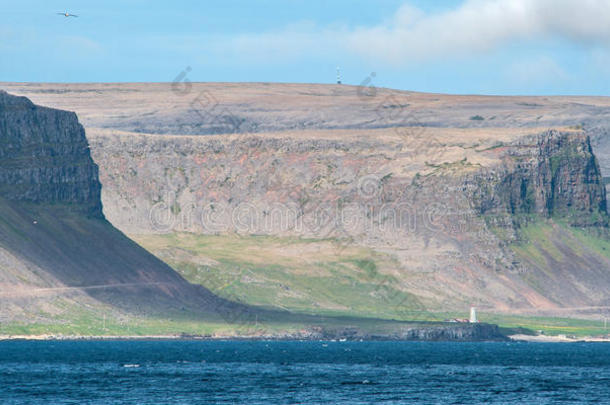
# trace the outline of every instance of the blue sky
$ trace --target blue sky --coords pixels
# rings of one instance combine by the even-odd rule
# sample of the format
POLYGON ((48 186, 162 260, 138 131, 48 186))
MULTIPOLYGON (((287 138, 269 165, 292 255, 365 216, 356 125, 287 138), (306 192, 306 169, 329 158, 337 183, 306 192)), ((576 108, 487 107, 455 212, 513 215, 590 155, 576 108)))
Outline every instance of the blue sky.
POLYGON ((202 1, 112 0, 98 1, 72 0, 0 0, 0 81, 65 82, 171 81, 189 65, 191 69, 188 78, 192 81, 257 81, 333 83, 339 65, 345 83, 360 84, 375 71, 373 83, 378 86, 441 93, 610 95, 610 0, 446 0, 442 1, 358 0, 246 0, 202 1), (65 18, 55 13, 65 11, 78 14, 80 18, 65 18))

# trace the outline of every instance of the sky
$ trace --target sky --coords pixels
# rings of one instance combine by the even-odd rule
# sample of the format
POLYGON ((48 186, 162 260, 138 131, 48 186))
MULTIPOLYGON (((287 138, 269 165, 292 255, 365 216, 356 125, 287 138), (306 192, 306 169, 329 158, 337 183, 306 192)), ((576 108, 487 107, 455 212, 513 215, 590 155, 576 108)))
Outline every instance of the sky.
POLYGON ((462 94, 557 95, 610 95, 610 0, 241 0, 198 1, 194 0, 63 0, 0 0, 0 81, 41 82, 172 82, 184 71, 190 81, 334 83, 339 66, 343 82, 426 92, 462 94), (79 17, 67 18, 57 14, 66 11, 79 17))

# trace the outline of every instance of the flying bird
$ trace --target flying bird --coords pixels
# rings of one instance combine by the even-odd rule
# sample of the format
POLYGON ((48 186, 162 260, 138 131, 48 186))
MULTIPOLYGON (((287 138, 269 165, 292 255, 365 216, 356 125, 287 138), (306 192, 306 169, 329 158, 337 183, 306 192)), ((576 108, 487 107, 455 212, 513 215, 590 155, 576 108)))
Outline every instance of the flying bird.
POLYGON ((64 13, 58 13, 56 14, 61 15, 65 17, 78 17, 77 15, 71 14, 67 12, 62 12, 64 13))

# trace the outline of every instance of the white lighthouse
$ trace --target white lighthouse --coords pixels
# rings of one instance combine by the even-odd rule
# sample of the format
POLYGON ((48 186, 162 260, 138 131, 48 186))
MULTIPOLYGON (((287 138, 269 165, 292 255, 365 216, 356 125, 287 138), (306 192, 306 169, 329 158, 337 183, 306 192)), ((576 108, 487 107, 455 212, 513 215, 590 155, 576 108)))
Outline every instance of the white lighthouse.
POLYGON ((469 322, 472 323, 477 323, 478 321, 476 315, 476 309, 475 307, 471 307, 470 310, 470 315, 469 322))

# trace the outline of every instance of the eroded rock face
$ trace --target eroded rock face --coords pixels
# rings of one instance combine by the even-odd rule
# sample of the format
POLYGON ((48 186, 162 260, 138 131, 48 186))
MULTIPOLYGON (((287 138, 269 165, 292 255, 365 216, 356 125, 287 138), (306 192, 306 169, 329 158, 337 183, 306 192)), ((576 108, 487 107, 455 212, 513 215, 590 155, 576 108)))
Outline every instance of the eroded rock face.
POLYGON ((9 200, 28 201, 38 203, 61 203, 72 204, 75 210, 83 210, 91 216, 103 217, 100 195, 101 186, 98 180, 98 168, 91 158, 88 144, 83 127, 79 123, 75 113, 37 106, 24 97, 16 97, 0 90, 0 196, 9 200))
POLYGON ((93 136, 92 141, 95 159, 102 167, 101 177, 104 184, 106 213, 112 222, 125 231, 136 233, 183 231, 202 233, 230 232, 279 234, 295 234, 308 237, 349 236, 358 239, 362 234, 401 245, 399 232, 456 236, 468 231, 471 235, 484 230, 484 217, 504 226, 518 225, 520 215, 544 218, 559 216, 578 226, 606 225, 607 219, 606 195, 599 166, 587 135, 582 132, 550 131, 525 137, 500 147, 473 151, 476 147, 465 148, 452 154, 444 152, 457 147, 447 145, 434 161, 428 161, 430 154, 369 138, 357 139, 306 139, 262 137, 223 138, 167 138, 143 136, 93 136), (281 214, 284 223, 272 219, 274 213, 281 214))
POLYGON ((500 141, 495 138, 465 138, 437 137, 436 147, 431 140, 439 133, 429 130, 415 146, 411 140, 419 134, 408 133, 400 137, 382 132, 299 135, 185 137, 103 133, 92 136, 93 154, 101 169, 106 215, 119 229, 134 234, 186 232, 201 234, 231 233, 299 237, 321 239, 330 238, 375 249, 396 258, 395 270, 405 289, 419 297, 430 308, 466 308, 473 303, 486 308, 518 308, 599 305, 601 301, 592 294, 610 281, 607 275, 584 275, 583 269, 605 268, 605 261, 575 257, 548 266, 566 268, 563 280, 545 280, 541 291, 530 280, 551 271, 536 263, 525 263, 506 246, 519 242, 519 226, 529 218, 542 220, 557 215, 575 225, 589 226, 607 223, 606 199, 600 173, 587 136, 579 131, 552 131, 500 141), (583 282, 577 291, 568 290, 576 276, 583 282), (566 291, 558 298, 550 294, 554 290, 566 291))
POLYGON ((379 89, 376 97, 363 97, 351 86, 194 83, 190 94, 177 94, 170 84, 87 84, 69 85, 15 84, 8 87, 47 105, 78 111, 91 142, 93 155, 100 168, 105 213, 111 222, 125 232, 136 234, 180 232, 262 234, 319 238, 342 238, 398 257, 395 271, 404 288, 437 308, 476 305, 505 309, 563 306, 607 305, 610 265, 606 256, 571 238, 566 230, 546 223, 556 249, 522 238, 520 225, 554 216, 577 226, 605 225, 605 197, 600 187, 599 170, 586 136, 575 128, 586 128, 604 169, 608 170, 608 121, 610 105, 605 98, 444 96, 379 89), (511 252, 511 243, 522 244, 522 254, 511 252), (531 137, 547 128, 564 128, 531 137), (208 135, 225 131, 234 135, 208 135), (540 254, 529 258, 530 249, 540 254))
POLYGON ((546 217, 559 216, 570 221, 572 225, 583 226, 602 225, 606 224, 607 208, 606 194, 598 162, 592 150, 589 137, 582 133, 568 133, 551 130, 537 136, 524 138, 510 147, 503 158, 503 164, 496 172, 489 172, 474 178, 476 186, 473 194, 476 208, 480 214, 511 215, 517 222, 519 214, 532 214, 546 217))
MULTIPOLYGON (((364 332, 352 327, 348 327, 337 329, 328 328, 317 331, 314 330, 312 334, 305 338, 320 339, 375 340, 402 340, 425 341, 508 341, 507 337, 502 333, 497 325, 482 323, 456 323, 447 325, 429 325, 407 326, 396 332, 388 335, 384 335, 364 332)), ((295 336, 295 338, 302 338, 302 336, 295 336)))
POLYGON ((497 325, 478 323, 470 324, 455 326, 449 326, 433 328, 410 328, 403 332, 401 338, 408 340, 439 341, 477 341, 508 340, 500 331, 497 325))
POLYGON ((101 302, 135 313, 148 313, 187 308, 199 311, 208 311, 223 302, 203 288, 190 285, 169 267, 129 239, 110 224, 103 216, 97 165, 92 160, 84 130, 74 113, 37 106, 24 97, 16 97, 0 91, 0 307, 7 308, 7 316, 12 319, 23 319, 22 315, 50 311, 58 301, 80 294, 73 304, 97 305, 101 302))

